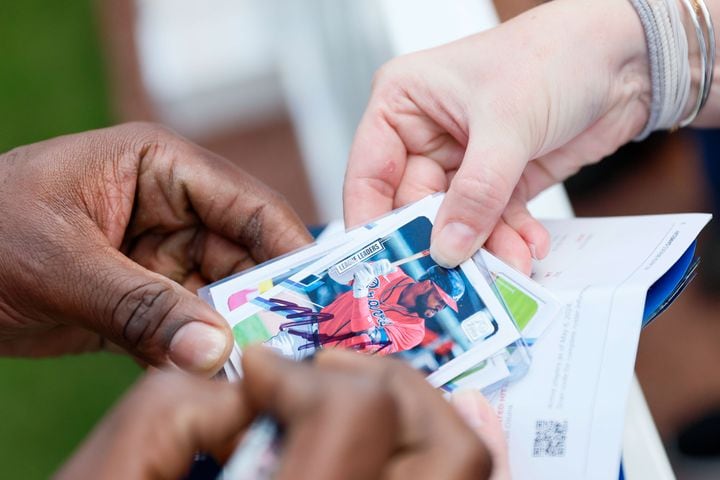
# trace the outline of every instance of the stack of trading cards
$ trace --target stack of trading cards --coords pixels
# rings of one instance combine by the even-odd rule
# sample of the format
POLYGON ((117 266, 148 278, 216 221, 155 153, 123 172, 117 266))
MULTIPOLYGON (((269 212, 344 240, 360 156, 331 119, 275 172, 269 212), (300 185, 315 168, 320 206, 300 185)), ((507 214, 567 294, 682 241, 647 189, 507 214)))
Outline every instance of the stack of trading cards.
MULTIPOLYGON (((434 262, 429 253, 432 225, 443 196, 438 194, 391 213, 365 226, 346 232, 334 225, 313 245, 201 289, 198 293, 219 311, 230 324, 235 340, 235 347, 225 367, 225 374, 230 381, 241 379, 241 357, 244 346, 261 343, 292 359, 301 360, 324 348, 345 348, 372 355, 394 355, 424 373, 431 384, 447 393, 460 389, 476 389, 488 394, 508 382, 521 378, 530 367, 531 346, 558 313, 560 305, 545 289, 485 251, 481 251, 457 268, 445 269, 434 262)), ((280 431, 272 419, 263 416, 250 428, 230 461, 222 478, 237 480, 246 478, 270 479, 279 458, 282 444, 280 431)))
POLYGON ((459 388, 472 388, 487 391, 523 375, 530 363, 529 347, 551 321, 559 309, 558 302, 546 290, 483 250, 455 269, 445 269, 434 262, 429 253, 432 224, 443 197, 434 195, 383 217, 375 222, 348 232, 341 231, 321 237, 316 244, 203 288, 199 293, 227 319, 234 333, 235 347, 224 372, 230 381, 240 379, 242 349, 249 344, 261 343, 287 357, 300 360, 323 348, 343 348, 374 355, 392 355, 401 358, 425 374, 432 385, 449 392, 459 388))

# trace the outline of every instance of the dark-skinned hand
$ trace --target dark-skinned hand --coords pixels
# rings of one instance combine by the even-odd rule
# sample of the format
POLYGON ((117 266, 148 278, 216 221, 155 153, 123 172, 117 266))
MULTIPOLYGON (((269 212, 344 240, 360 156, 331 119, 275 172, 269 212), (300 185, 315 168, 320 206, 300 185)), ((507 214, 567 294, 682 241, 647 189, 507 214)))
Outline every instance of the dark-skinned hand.
POLYGON ((146 376, 98 426, 58 475, 59 480, 77 478, 159 480, 179 478, 187 471, 195 451, 208 451, 223 459, 245 427, 260 413, 270 414, 285 427, 285 442, 276 480, 398 480, 402 479, 425 480, 473 480, 489 478, 492 463, 492 480, 509 479, 503 438, 499 423, 487 403, 476 392, 461 394, 455 403, 461 415, 415 371, 396 360, 361 355, 345 351, 331 350, 320 352, 314 364, 290 362, 261 346, 246 350, 243 360, 244 379, 241 385, 207 380, 169 372, 154 372, 146 376))
POLYGON ((62 137, 11 150, 0 157, 0 355, 43 356, 119 347, 151 365, 170 366, 197 373, 212 374, 220 368, 232 347, 232 336, 223 318, 194 294, 195 288, 306 244, 311 239, 300 220, 281 197, 231 163, 156 125, 130 124, 121 126, 62 137))

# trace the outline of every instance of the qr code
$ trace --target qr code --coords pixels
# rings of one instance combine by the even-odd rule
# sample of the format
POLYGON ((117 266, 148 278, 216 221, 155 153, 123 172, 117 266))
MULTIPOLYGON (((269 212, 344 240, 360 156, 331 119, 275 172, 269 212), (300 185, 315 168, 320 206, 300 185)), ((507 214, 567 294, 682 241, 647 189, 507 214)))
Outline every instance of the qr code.
POLYGON ((560 457, 565 455, 566 449, 566 441, 568 421, 538 420, 536 423, 535 437, 533 449, 533 456, 538 457, 560 457))

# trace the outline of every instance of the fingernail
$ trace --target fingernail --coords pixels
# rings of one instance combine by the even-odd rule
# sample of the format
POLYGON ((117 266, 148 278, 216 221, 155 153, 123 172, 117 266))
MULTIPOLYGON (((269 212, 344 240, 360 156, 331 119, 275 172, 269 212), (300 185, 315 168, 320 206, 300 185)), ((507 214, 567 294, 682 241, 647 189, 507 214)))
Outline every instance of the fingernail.
POLYGON ((208 372, 218 367, 223 358, 228 346, 227 336, 220 330, 207 324, 196 321, 185 325, 176 332, 170 344, 170 358, 181 369, 193 372, 208 372))
POLYGON ((531 243, 528 246, 532 257, 533 259, 538 260, 537 252, 537 248, 535 244, 531 243))
POLYGON ((430 249, 432 257, 438 264, 446 268, 453 268, 469 258, 475 253, 473 250, 477 237, 477 233, 470 227, 462 223, 454 222, 443 227, 433 242, 430 249))

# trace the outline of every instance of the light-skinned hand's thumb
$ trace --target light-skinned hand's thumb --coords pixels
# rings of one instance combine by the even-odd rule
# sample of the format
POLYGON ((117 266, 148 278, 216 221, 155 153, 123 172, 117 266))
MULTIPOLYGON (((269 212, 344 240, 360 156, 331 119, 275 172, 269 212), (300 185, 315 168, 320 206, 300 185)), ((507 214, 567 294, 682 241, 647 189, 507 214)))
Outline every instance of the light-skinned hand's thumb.
POLYGON ((527 159, 520 152, 510 148, 485 147, 492 144, 475 137, 469 144, 461 167, 453 179, 436 218, 431 245, 431 255, 437 263, 447 268, 455 267, 472 256, 485 242, 500 218, 524 169, 527 159))

